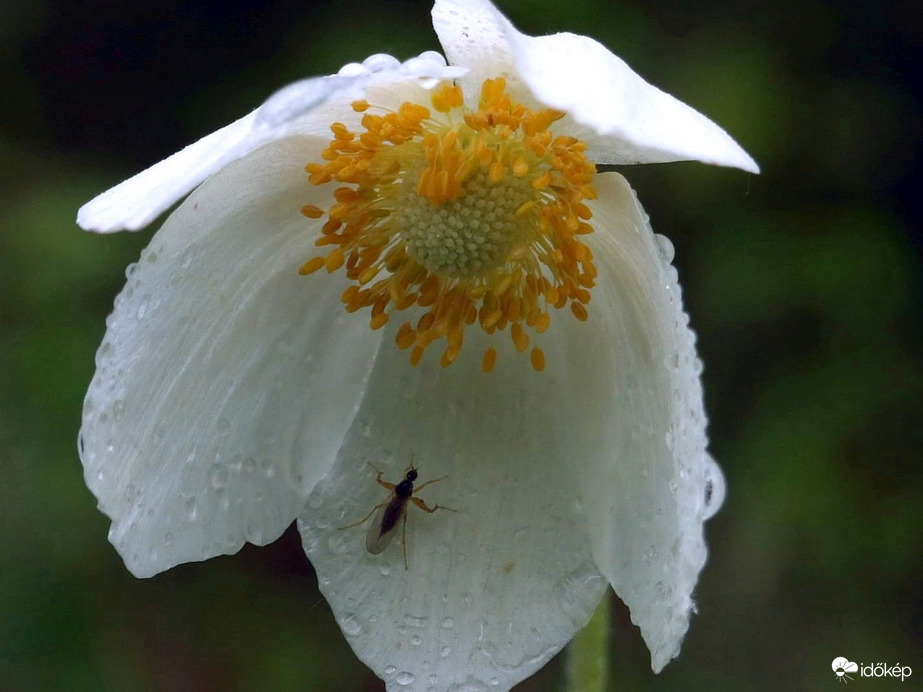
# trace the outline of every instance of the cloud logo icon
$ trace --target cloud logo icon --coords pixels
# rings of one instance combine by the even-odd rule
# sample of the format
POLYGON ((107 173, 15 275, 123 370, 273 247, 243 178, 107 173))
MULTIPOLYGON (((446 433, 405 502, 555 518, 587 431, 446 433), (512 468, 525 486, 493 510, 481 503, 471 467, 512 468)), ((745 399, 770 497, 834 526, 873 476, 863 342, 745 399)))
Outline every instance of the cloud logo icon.
POLYGON ((855 662, 851 662, 844 657, 836 657, 832 663, 832 668, 839 682, 847 683, 847 681, 853 679, 846 673, 854 673, 858 672, 858 666, 855 662))

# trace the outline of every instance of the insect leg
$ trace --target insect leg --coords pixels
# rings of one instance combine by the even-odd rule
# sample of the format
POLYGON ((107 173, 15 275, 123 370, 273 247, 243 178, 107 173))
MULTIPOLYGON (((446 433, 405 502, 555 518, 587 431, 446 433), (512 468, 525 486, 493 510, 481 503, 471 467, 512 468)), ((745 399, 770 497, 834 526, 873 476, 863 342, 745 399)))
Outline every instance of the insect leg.
POLYGON ((449 476, 446 475, 439 478, 434 479, 415 487, 413 492, 418 492, 427 486, 445 479, 449 476))
POLYGON ((343 530, 355 527, 365 523, 374 513, 377 510, 384 506, 388 502, 383 502, 373 507, 371 511, 361 520, 352 524, 338 528, 338 530, 343 530))
POLYGON ((402 532, 402 544, 404 563, 405 567, 405 571, 408 570, 407 550, 406 541, 406 531, 407 515, 406 511, 403 515, 402 532))
POLYGON ((376 467, 370 462, 366 462, 373 470, 377 472, 376 482, 390 491, 394 491, 396 487, 395 485, 381 480, 381 478, 384 472, 380 470, 376 467))
POLYGON ((411 497, 410 500, 419 508, 428 513, 433 513, 440 509, 441 509, 453 512, 457 512, 458 510, 444 506, 438 504, 431 508, 420 498, 416 497, 411 497))

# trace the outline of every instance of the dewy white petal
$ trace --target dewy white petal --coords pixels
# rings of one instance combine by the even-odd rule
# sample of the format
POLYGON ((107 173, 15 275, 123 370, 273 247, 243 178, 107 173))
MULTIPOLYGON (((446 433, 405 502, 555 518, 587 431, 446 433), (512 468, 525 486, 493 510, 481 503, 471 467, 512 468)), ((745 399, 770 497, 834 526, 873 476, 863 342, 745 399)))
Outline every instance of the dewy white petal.
POLYGON ((145 227, 170 206, 188 193, 205 178, 223 165, 231 154, 239 150, 250 134, 255 116, 253 112, 202 139, 101 194, 81 207, 76 222, 84 229, 105 233, 122 230, 137 230, 145 227))
POLYGON ((298 267, 315 252, 309 222, 298 212, 304 203, 328 204, 327 191, 307 185, 303 165, 319 156, 324 140, 295 136, 266 145, 215 174, 172 214, 130 271, 97 355, 97 370, 86 397, 80 446, 86 481, 112 523, 110 538, 135 576, 149 576, 173 565, 237 551, 246 540, 261 545, 274 540, 297 515, 312 487, 331 464, 361 396, 381 335, 342 312, 338 297, 345 284, 336 277, 299 277, 298 267))
POLYGON ((320 586, 355 653, 386 681, 389 690, 506 690, 538 669, 586 623, 607 586, 591 556, 589 531, 577 500, 579 486, 574 471, 596 442, 578 435, 584 396, 572 387, 566 373, 582 360, 578 340, 604 337, 578 322, 578 330, 551 329, 543 336, 550 355, 547 371, 538 375, 507 338, 494 340, 500 355, 497 370, 487 375, 479 368, 487 336, 471 329, 459 358, 449 369, 438 366, 438 353, 428 353, 417 368, 407 366, 407 353, 388 346, 394 330, 385 336, 362 405, 333 467, 316 487, 299 522, 307 554, 318 573, 320 586), (400 481, 412 452, 420 475, 417 484, 448 475, 419 493, 430 506, 440 504, 457 510, 429 514, 409 505, 406 531, 408 570, 404 570, 399 528, 391 546, 378 556, 367 553, 364 539, 372 518, 364 526, 344 529, 388 497, 367 461, 383 469, 385 481, 400 481))
POLYGON ((651 652, 653 669, 658 672, 678 653, 693 607, 692 592, 707 555, 702 523, 716 511, 725 493, 720 470, 706 451, 706 424, 700 379, 701 363, 696 356, 695 338, 683 309, 669 241, 652 233, 645 215, 626 181, 616 173, 597 175, 598 200, 591 203, 595 233, 589 237, 600 273, 589 316, 610 332, 610 339, 582 344, 582 355, 597 373, 613 373, 602 387, 591 387, 585 395, 604 414, 582 418, 582 434, 596 441, 596 449, 573 467, 581 479, 597 563, 627 605, 651 652))
POLYGON ((575 122, 589 128, 586 132, 577 131, 568 133, 586 141, 593 160, 616 164, 652 163, 688 160, 738 168, 755 173, 760 172, 757 164, 723 129, 687 105, 646 82, 623 61, 593 39, 568 33, 534 38, 513 31, 509 34, 517 71, 539 101, 566 112, 575 122))
POLYGON ((204 138, 94 198, 78 211, 77 223, 85 229, 100 232, 135 230, 145 227, 168 208, 221 168, 269 142, 296 134, 328 135, 330 123, 353 116, 349 102, 363 97, 367 92, 416 95, 418 90, 431 88, 442 79, 452 79, 464 73, 462 68, 447 67, 439 54, 427 52, 402 64, 389 56, 373 55, 361 64, 346 65, 338 75, 308 79, 288 86, 273 95, 259 109, 204 138))
POLYGON ((431 14, 435 31, 450 63, 454 65, 464 65, 469 72, 461 81, 467 95, 476 100, 485 79, 503 77, 507 80, 509 89, 514 93, 521 90, 519 76, 515 69, 511 46, 507 36, 509 30, 515 31, 511 23, 487 0, 436 0, 431 14))
POLYGON ((542 37, 532 37, 522 34, 487 0, 437 0, 433 12, 434 26, 451 62, 471 67, 471 86, 479 87, 484 78, 505 76, 514 92, 523 86, 540 103, 566 112, 569 116, 558 125, 559 132, 586 140, 592 159, 600 163, 627 164, 696 160, 712 164, 735 167, 755 173, 759 171, 755 162, 724 130, 690 107, 646 82, 619 58, 593 39, 568 33, 542 37))

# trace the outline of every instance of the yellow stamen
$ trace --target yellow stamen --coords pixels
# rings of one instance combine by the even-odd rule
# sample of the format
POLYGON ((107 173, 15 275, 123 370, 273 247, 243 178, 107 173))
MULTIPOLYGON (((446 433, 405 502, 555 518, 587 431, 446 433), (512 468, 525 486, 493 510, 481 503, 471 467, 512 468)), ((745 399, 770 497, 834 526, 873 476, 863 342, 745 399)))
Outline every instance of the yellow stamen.
MULTIPOLYGON (((404 102, 396 111, 370 110, 368 101, 353 102, 365 131, 356 133, 340 122, 331 126, 333 138, 317 162, 305 167, 311 185, 337 182, 332 205, 326 211, 309 204, 300 211, 308 219, 327 217, 315 242, 327 254, 307 260, 298 271, 306 275, 325 267, 329 273, 343 269, 353 284, 341 294, 347 313, 370 307, 370 327, 377 330, 388 323, 391 313, 417 307, 416 327, 405 321, 394 336, 398 348, 410 350, 410 363, 418 365, 430 343, 446 339, 440 362, 446 368, 460 356, 466 327, 480 328, 490 334, 509 328, 514 347, 522 353, 551 325, 551 311, 568 306, 578 321, 588 320, 587 304, 597 275, 591 251, 578 237, 592 232, 592 212, 584 202, 597 196, 592 185, 595 168, 585 157, 585 143, 570 137, 556 136, 548 129, 564 115, 552 109, 533 111, 509 98, 503 78, 484 81, 477 110, 466 109, 461 88, 450 83, 433 90, 430 106, 404 102)), ((535 346, 529 358, 536 372, 545 369, 545 353, 535 346)), ((482 370, 493 371, 498 351, 491 346, 483 354, 482 370)))

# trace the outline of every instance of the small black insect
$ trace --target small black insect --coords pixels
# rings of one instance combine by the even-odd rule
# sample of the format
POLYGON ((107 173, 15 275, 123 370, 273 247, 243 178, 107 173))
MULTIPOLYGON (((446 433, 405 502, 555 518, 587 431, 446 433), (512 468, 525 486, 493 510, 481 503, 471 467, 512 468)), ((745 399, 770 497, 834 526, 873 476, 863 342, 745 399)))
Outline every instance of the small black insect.
POLYGON ((445 476, 429 481, 414 489, 414 483, 418 476, 418 471, 413 465, 413 454, 410 465, 403 479, 396 485, 382 480, 383 472, 367 461, 369 466, 377 472, 376 482, 391 492, 389 499, 375 506, 362 520, 340 528, 339 531, 362 525, 378 511, 366 535, 366 547, 369 553, 378 554, 384 551, 392 541, 398 522, 402 523, 402 543, 405 571, 408 567, 406 540, 407 504, 409 500, 420 509, 431 514, 440 509, 455 512, 456 510, 438 504, 431 508, 420 498, 413 494, 429 485, 445 479, 445 476))

